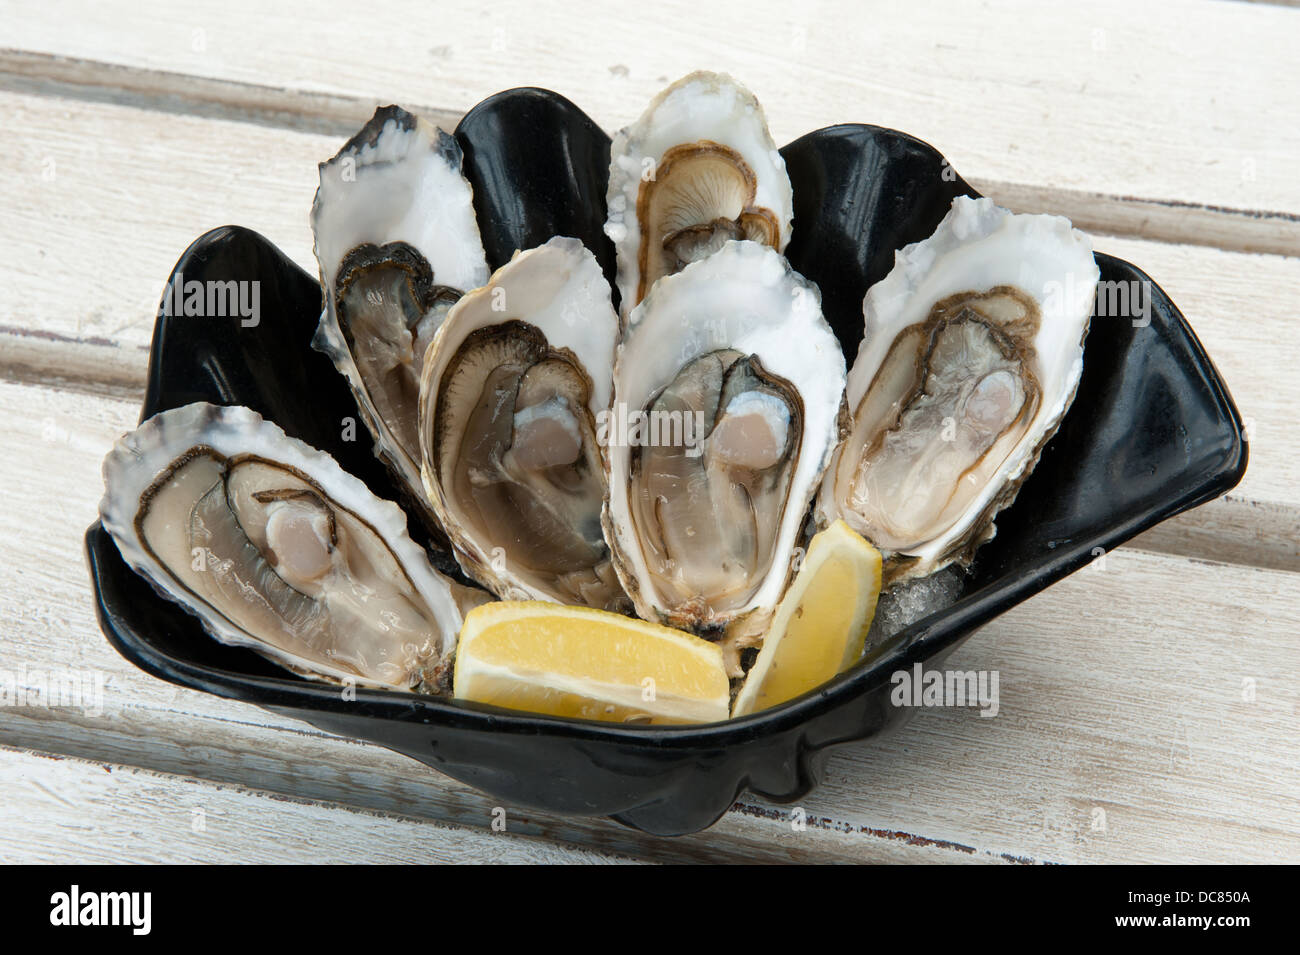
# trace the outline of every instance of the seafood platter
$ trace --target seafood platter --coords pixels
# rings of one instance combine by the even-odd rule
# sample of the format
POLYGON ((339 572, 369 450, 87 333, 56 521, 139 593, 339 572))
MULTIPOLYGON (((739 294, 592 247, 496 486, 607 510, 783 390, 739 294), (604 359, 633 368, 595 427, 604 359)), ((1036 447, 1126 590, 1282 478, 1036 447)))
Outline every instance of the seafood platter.
POLYGON ((177 265, 157 323, 142 421, 106 457, 100 520, 86 536, 101 625, 122 654, 158 677, 288 713, 332 732, 381 743, 521 806, 611 817, 654 833, 685 833, 710 825, 744 788, 784 801, 811 789, 829 746, 895 729, 909 714, 891 693, 891 674, 934 666, 986 621, 1149 526, 1233 487, 1246 467, 1240 418, 1222 381, 1174 304, 1139 269, 1104 254, 1063 216, 1013 212, 978 194, 929 146, 893 129, 829 126, 778 150, 755 95, 729 76, 699 71, 670 85, 612 139, 570 102, 543 89, 510 90, 483 101, 450 133, 397 106, 382 107, 321 169, 310 217, 318 275, 309 277, 260 236, 232 226, 201 237, 177 265), (215 314, 212 293, 258 283, 254 321, 215 314))

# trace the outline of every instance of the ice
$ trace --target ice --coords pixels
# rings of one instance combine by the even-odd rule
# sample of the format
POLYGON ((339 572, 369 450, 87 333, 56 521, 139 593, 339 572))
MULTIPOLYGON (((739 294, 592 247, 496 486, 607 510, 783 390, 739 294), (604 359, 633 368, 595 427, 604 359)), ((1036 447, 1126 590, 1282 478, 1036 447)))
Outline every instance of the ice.
POLYGON ((953 604, 961 594, 965 573, 960 567, 950 566, 931 575, 898 584, 880 596, 875 616, 867 637, 865 649, 869 650, 883 643, 911 624, 953 604))

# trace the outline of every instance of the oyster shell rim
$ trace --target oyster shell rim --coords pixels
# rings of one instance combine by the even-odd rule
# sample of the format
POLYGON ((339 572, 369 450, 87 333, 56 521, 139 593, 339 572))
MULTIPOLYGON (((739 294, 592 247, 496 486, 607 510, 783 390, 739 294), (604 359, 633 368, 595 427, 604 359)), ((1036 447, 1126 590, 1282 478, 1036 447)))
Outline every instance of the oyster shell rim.
MULTIPOLYGON (((720 256, 739 256, 767 284, 788 283, 812 302, 812 308, 786 314, 806 326, 797 346, 807 351, 799 357, 826 362, 826 368, 838 372, 835 377, 813 379, 821 409, 834 408, 826 416, 810 413, 801 382, 818 369, 810 365, 803 376, 792 376, 784 369, 788 351, 769 364, 762 351, 756 353, 768 372, 788 380, 797 390, 803 403, 803 446, 791 478, 790 494, 801 480, 807 482, 797 514, 791 514, 787 497, 774 546, 776 550, 758 586, 739 608, 732 609, 717 625, 731 628, 750 616, 772 612, 793 575, 795 553, 822 478, 843 435, 845 363, 836 336, 821 312, 819 288, 796 271, 785 257, 771 247, 747 240, 729 240, 717 252, 657 281, 631 313, 614 363, 614 405, 628 400, 619 390, 622 369, 629 360, 629 346, 652 331, 644 324, 651 308, 682 287, 719 268, 720 256), (819 455, 806 458, 807 440, 826 438, 819 455), (789 553, 787 559, 779 560, 779 553, 789 553)), ((630 518, 626 498, 630 448, 607 445, 602 448, 608 480, 601 520, 619 578, 641 618, 691 630, 683 622, 667 618, 656 602, 659 595, 647 596, 643 591, 645 559, 630 518)), ((725 339, 738 344, 745 335, 754 335, 765 348, 778 346, 773 329, 749 325, 738 336, 725 339)), ((685 361, 706 353, 695 349, 685 361)), ((682 352, 670 360, 681 366, 682 352)))
POLYGON ((619 128, 611 138, 610 162, 606 185, 604 235, 613 243, 615 254, 615 275, 611 283, 617 295, 620 322, 630 325, 632 312, 650 292, 640 271, 646 258, 639 219, 645 193, 641 186, 645 171, 639 168, 634 174, 621 166, 639 156, 642 162, 649 158, 644 151, 645 140, 654 138, 651 122, 659 109, 694 86, 702 86, 707 93, 724 92, 739 99, 754 121, 748 132, 756 135, 756 147, 764 152, 779 180, 771 183, 766 176, 759 178, 751 160, 733 145, 712 134, 692 141, 670 142, 652 162, 662 162, 666 155, 685 146, 704 143, 733 152, 745 162, 754 178, 755 196, 770 192, 777 201, 763 208, 772 213, 777 233, 776 251, 783 254, 792 239, 794 214, 793 187, 783 154, 776 146, 763 109, 755 93, 727 72, 697 69, 673 81, 655 94, 634 120, 619 128), (620 179, 613 173, 620 169, 620 179), (621 230, 621 238, 614 237, 621 230))
MULTIPOLYGON (((1040 239, 1033 252, 1043 251, 1041 239, 1048 238, 1059 244, 1049 254, 1086 256, 1090 266, 1087 277, 1076 279, 1088 288, 1086 312, 1077 308, 1084 303, 1079 295, 1061 305, 1061 320, 1072 324, 1060 327, 1049 325, 1045 314, 1033 339, 1035 359, 1041 355, 1040 339, 1059 344, 1059 351, 1049 356, 1050 368, 1062 381, 1042 391, 1044 403, 1034 411, 1030 425, 994 472, 1000 481, 979 492, 969 508, 951 526, 905 550, 883 548, 886 584, 928 575, 953 564, 968 567, 981 546, 995 538, 997 513, 1011 506, 1073 404, 1082 377, 1083 361, 1100 273, 1090 236, 1074 227, 1068 218, 1051 214, 1015 213, 986 197, 958 196, 930 235, 897 250, 891 271, 867 289, 863 297, 864 333, 847 378, 845 396, 851 424, 899 336, 918 321, 948 289, 927 288, 926 306, 916 306, 916 292, 937 273, 946 254, 965 251, 971 244, 1011 234, 1018 240, 1040 239), (868 330, 873 316, 884 325, 868 330), (1064 335, 1077 327, 1079 335, 1064 335)), ((837 479, 846 441, 836 448, 813 504, 813 516, 818 528, 842 517, 860 534, 859 521, 846 516, 837 479)), ((1019 290, 1027 265, 1018 259, 1019 279, 1014 283, 989 278, 973 293, 1007 284, 1019 290)), ((1031 295, 1041 308, 1044 291, 1035 290, 1031 295)), ((1062 274, 1074 282, 1074 272, 1068 269, 1062 274)))
MULTIPOLYGON (((407 453, 394 428, 380 413, 352 349, 350 333, 342 327, 337 306, 337 283, 351 260, 362 248, 381 252, 392 247, 406 256, 414 255, 429 273, 428 288, 452 290, 464 294, 490 275, 475 206, 473 184, 464 176, 464 151, 458 139, 434 123, 398 105, 378 106, 368 121, 328 159, 318 163, 318 180, 309 216, 321 290, 320 316, 310 346, 327 356, 347 382, 363 424, 371 436, 375 454, 398 480, 402 499, 436 539, 445 533, 432 509, 424 499, 420 461, 407 453), (328 261, 322 258, 321 219, 328 204, 330 216, 337 217, 339 204, 346 202, 346 190, 340 193, 328 173, 347 158, 354 158, 351 183, 356 186, 358 169, 377 166, 382 176, 391 175, 396 161, 415 162, 410 171, 422 176, 425 172, 418 164, 433 160, 454 171, 465 190, 465 205, 478 244, 474 262, 458 262, 471 287, 463 289, 446 284, 425 249, 413 242, 414 236, 399 229, 405 220, 380 226, 372 223, 367 230, 355 226, 351 242, 338 247, 328 261), (407 148, 397 158, 379 153, 379 142, 388 132, 391 123, 394 137, 410 136, 415 145, 407 148), (413 155, 414 148, 424 148, 426 155, 413 155)), ((330 236, 330 244, 338 243, 337 236, 330 236)))
POLYGON ((424 601, 440 631, 432 635, 439 645, 438 667, 445 668, 453 658, 462 617, 449 581, 429 563, 428 556, 407 534, 408 513, 395 503, 376 496, 362 480, 341 467, 333 456, 286 434, 279 426, 246 406, 214 404, 200 401, 158 412, 118 439, 102 463, 105 489, 98 506, 100 522, 128 566, 149 583, 153 590, 197 619, 204 631, 221 644, 253 650, 284 668, 311 681, 335 684, 349 679, 359 686, 403 692, 400 688, 344 671, 303 667, 293 655, 259 641, 202 596, 189 589, 142 540, 138 514, 145 495, 152 494, 185 454, 202 448, 226 458, 259 458, 286 468, 318 486, 337 504, 350 497, 373 509, 363 513, 353 505, 344 505, 387 546, 415 593, 424 601), (150 474, 139 466, 156 454, 162 466, 150 474), (252 435, 252 442, 236 446, 228 443, 252 435), (267 443, 275 445, 275 457, 266 448, 267 443), (214 437, 212 428, 227 432, 214 437))
POLYGON ((613 397, 613 372, 619 337, 618 315, 612 304, 610 288, 596 256, 580 239, 558 235, 532 249, 517 250, 510 260, 492 272, 483 286, 466 292, 452 308, 432 338, 425 356, 421 375, 417 426, 420 445, 420 476, 428 504, 451 543, 453 556, 465 574, 502 599, 525 599, 556 600, 551 595, 513 576, 508 570, 497 571, 492 556, 473 535, 466 533, 459 519, 449 520, 451 509, 444 487, 435 477, 426 419, 434 412, 442 389, 432 387, 433 378, 440 375, 468 338, 490 325, 524 320, 508 311, 501 319, 465 328, 452 327, 457 315, 493 296, 500 276, 517 263, 550 255, 573 257, 575 271, 581 269, 595 284, 595 306, 607 305, 612 322, 608 339, 610 350, 609 375, 596 378, 587 367, 586 357, 596 355, 605 337, 581 334, 582 330, 562 319, 557 327, 566 334, 554 336, 548 327, 536 326, 553 350, 573 356, 589 387, 588 406, 594 421, 613 397), (457 333, 453 354, 447 354, 451 334, 457 333))

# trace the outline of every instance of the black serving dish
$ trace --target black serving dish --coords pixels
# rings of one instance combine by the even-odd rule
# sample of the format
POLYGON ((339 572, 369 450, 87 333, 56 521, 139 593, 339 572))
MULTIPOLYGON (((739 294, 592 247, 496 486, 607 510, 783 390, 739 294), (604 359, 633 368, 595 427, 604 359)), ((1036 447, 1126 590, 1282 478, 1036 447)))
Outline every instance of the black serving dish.
MULTIPOLYGON (((980 550, 958 603, 911 626, 833 682, 776 709, 722 724, 653 728, 570 721, 388 691, 360 690, 348 701, 333 687, 296 678, 247 650, 225 647, 206 636, 193 616, 160 596, 127 566, 98 522, 87 531, 86 542, 100 623, 109 640, 128 660, 157 677, 294 716, 329 732, 388 746, 512 805, 562 813, 607 816, 650 833, 682 834, 708 827, 747 789, 778 802, 799 799, 817 783, 829 747, 873 737, 902 724, 910 711, 889 704, 890 674, 919 662, 933 666, 989 620, 1154 524, 1224 493, 1242 479, 1247 457, 1239 415, 1220 376, 1176 306, 1141 271, 1126 262, 1098 253, 1102 281, 1150 283, 1149 324, 1097 314, 1087 341, 1082 382, 1072 408, 1012 508, 999 515, 997 538, 980 550)), ((238 320, 158 317, 142 418, 195 400, 249 405, 293 435, 329 452, 386 498, 397 494, 364 440, 342 441, 340 422, 357 411, 342 377, 309 344, 322 305, 319 284, 259 235, 230 226, 203 235, 184 253, 174 270, 188 280, 260 280, 262 320, 256 328, 241 328, 238 320)), ((976 195, 929 145, 894 130, 846 124, 815 131, 782 149, 795 189, 795 231, 787 257, 822 289, 825 311, 851 359, 861 335, 863 294, 892 267, 894 250, 930 235, 957 194, 976 195)), ((557 233, 583 238, 613 279, 614 251, 601 231, 610 139, 575 106, 552 92, 528 89, 503 92, 472 109, 457 128, 491 267, 557 233)))

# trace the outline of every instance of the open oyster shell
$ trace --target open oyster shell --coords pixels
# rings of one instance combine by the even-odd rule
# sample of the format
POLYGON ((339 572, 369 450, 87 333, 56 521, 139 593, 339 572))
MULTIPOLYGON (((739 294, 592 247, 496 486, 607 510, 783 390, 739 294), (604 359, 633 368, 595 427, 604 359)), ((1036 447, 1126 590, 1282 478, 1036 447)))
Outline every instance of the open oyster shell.
POLYGON ((824 524, 840 517, 883 551, 889 580, 927 575, 951 563, 968 563, 978 545, 993 537, 995 513, 1010 504, 1073 400, 1082 370, 1083 352, 1099 275, 1089 239, 1059 216, 1015 215, 986 199, 958 198, 933 235, 898 252, 892 272, 868 291, 864 303, 864 339, 847 380, 847 401, 853 417, 851 430, 828 469, 818 500, 818 516, 824 524))
POLYGON ((752 93, 724 74, 696 71, 660 92, 637 122, 619 132, 613 139, 605 230, 616 246, 621 315, 626 318, 658 279, 716 251, 726 240, 749 239, 784 251, 792 233, 793 195, 785 164, 770 135, 762 109, 752 93))
POLYGON ((125 560, 164 596, 183 605, 221 642, 251 648, 291 670, 311 678, 430 692, 446 690, 461 617, 450 582, 431 567, 424 552, 407 537, 405 515, 395 504, 376 498, 361 481, 343 471, 332 458, 301 443, 248 409, 196 403, 157 414, 118 442, 104 462, 105 493, 100 506, 101 518, 125 560))
POLYGON ((311 213, 325 302, 314 346, 329 355, 348 380, 378 453, 406 489, 409 504, 436 530, 421 489, 417 416, 420 368, 427 347, 450 307, 464 291, 481 286, 489 274, 473 208, 471 186, 461 173, 462 153, 453 137, 396 106, 383 107, 333 159, 320 165, 320 182, 311 213))
POLYGON ((618 327, 608 285, 595 258, 578 239, 558 237, 537 248, 516 254, 485 286, 466 295, 450 310, 425 359, 420 395, 419 434, 425 489, 465 571, 504 599, 541 599, 613 610, 625 609, 627 601, 611 565, 599 518, 606 488, 597 437, 598 420, 610 403, 613 356, 618 327))
POLYGON ((641 617, 705 634, 757 638, 787 587, 808 508, 840 433, 845 367, 839 344, 822 316, 817 288, 797 275, 776 251, 754 242, 731 241, 713 255, 659 281, 635 311, 616 360, 613 415, 621 424, 606 446, 609 493, 603 520, 621 578, 641 617))

